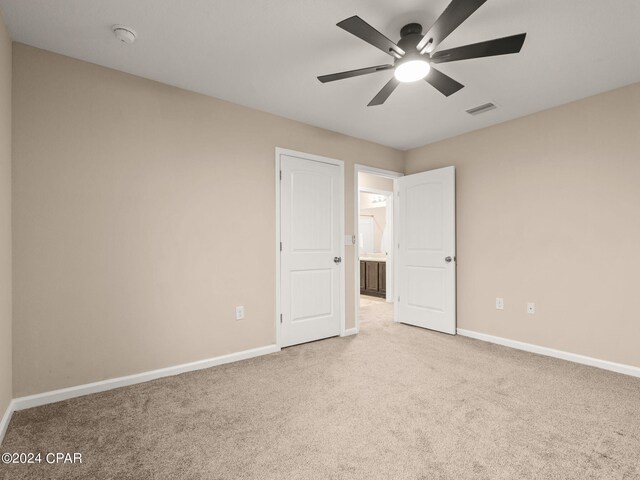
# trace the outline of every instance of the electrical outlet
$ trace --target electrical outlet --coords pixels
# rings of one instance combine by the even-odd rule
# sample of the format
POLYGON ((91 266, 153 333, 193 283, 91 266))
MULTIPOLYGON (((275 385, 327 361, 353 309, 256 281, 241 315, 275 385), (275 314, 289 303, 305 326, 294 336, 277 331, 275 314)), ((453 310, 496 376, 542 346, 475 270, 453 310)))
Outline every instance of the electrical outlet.
POLYGON ((530 314, 535 314, 535 303, 527 303, 527 313, 530 314))
POLYGON ((496 300, 496 309, 500 310, 504 310, 504 299, 502 298, 497 297, 496 300))
POLYGON ((244 319, 244 306, 236 306, 236 320, 239 320, 244 319))

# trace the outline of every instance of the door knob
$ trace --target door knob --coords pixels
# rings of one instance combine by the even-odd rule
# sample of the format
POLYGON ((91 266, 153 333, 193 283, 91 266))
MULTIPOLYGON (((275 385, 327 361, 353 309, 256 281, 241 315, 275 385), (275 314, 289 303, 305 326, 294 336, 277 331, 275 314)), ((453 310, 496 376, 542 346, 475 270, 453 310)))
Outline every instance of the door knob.
POLYGON ((334 263, 338 264, 341 263, 342 260, 341 257, 334 257, 334 263))
POLYGON ((450 256, 447 256, 445 259, 445 262, 449 263, 454 259, 450 256))

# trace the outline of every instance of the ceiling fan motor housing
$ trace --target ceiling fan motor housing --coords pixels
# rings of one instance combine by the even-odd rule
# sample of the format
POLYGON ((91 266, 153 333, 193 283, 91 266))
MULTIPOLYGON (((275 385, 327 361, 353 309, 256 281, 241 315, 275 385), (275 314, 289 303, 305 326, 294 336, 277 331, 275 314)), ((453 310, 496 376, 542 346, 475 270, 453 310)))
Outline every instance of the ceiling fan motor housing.
POLYGON ((411 23, 403 26, 400 33, 402 38, 396 43, 400 48, 405 51, 405 55, 403 57, 395 59, 394 64, 395 65, 402 63, 411 59, 415 59, 419 56, 425 60, 429 59, 428 55, 423 57, 417 49, 417 45, 423 37, 422 32, 422 26, 417 23, 411 23))
MULTIPOLYGON (((416 47, 423 37, 422 32, 422 26, 417 23, 411 23, 404 26, 401 30, 401 38, 396 44, 407 53, 403 57, 412 57, 419 53, 416 47)), ((396 58, 395 63, 396 63, 403 58, 396 58)), ((424 57, 428 59, 428 56, 424 57)))
POLYGON ((417 23, 411 23, 406 25, 401 29, 400 33, 401 37, 404 37, 408 35, 417 34, 419 35, 422 34, 422 25, 417 23))

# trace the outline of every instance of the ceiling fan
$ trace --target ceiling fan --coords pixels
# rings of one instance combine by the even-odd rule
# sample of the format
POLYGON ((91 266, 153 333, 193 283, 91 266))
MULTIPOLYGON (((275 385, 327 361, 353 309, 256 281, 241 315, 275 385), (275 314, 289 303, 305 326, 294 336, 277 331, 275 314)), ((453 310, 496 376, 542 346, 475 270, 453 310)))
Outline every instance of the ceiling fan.
POLYGON ((435 52, 438 45, 481 6, 488 0, 453 0, 429 30, 422 36, 422 26, 417 23, 411 23, 404 26, 400 33, 401 37, 397 44, 390 40, 359 17, 353 16, 342 21, 336 25, 395 58, 394 65, 386 64, 327 75, 319 76, 318 80, 323 83, 364 75, 386 70, 394 70, 394 75, 391 79, 370 102, 368 106, 382 105, 400 83, 411 82, 423 79, 447 97, 462 89, 465 86, 434 68, 433 64, 515 53, 519 53, 525 41, 526 33, 496 39, 435 52))

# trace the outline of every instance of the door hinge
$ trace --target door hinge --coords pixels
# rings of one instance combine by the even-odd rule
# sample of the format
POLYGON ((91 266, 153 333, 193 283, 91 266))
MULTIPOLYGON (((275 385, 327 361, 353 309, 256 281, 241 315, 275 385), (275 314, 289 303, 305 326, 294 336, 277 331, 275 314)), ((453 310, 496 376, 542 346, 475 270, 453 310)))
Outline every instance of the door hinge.
POLYGON ((283 314, 280 314, 280 323, 283 323, 283 314))
POLYGON ((280 242, 280 251, 283 251, 283 244, 284 243, 280 242))
POLYGON ((282 180, 282 170, 280 170, 279 175, 280 180, 282 180))
POLYGON ((398 296, 398 304, 400 301, 400 296, 398 296))

